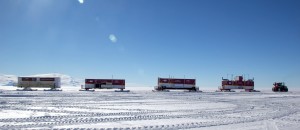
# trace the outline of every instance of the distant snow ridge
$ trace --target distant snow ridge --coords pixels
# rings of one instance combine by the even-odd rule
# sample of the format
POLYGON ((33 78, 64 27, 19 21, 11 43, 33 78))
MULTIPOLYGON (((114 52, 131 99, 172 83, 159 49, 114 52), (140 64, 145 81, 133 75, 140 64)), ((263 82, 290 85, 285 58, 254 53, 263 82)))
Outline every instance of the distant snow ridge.
POLYGON ((0 86, 12 86, 16 85, 17 81, 17 76, 13 75, 8 75, 0 74, 0 86))
MULTIPOLYGON (((83 80, 81 79, 74 78, 68 75, 61 74, 57 73, 50 73, 48 74, 41 74, 31 75, 29 76, 46 77, 60 77, 61 79, 61 85, 64 86, 76 86, 76 87, 81 85, 83 82, 83 80)), ((18 76, 12 75, 8 75, 0 74, 0 86, 13 86, 17 84, 18 76)))
POLYGON ((50 73, 48 74, 40 74, 32 75, 30 76, 45 77, 60 77, 61 79, 61 85, 64 86, 80 86, 83 82, 83 80, 71 77, 72 76, 56 73, 50 73))

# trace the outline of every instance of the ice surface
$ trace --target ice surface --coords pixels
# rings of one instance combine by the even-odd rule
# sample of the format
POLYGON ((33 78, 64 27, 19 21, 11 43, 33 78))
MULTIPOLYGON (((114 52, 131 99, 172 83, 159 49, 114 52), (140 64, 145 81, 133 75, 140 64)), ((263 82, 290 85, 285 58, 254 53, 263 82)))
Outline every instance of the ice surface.
POLYGON ((258 93, 236 92, 210 92, 196 93, 179 91, 163 92, 153 92, 148 88, 140 89, 130 88, 131 92, 125 93, 119 93, 112 90, 98 90, 94 92, 86 92, 78 91, 79 88, 69 87, 63 86, 61 92, 32 91, 14 91, 11 86, 0 87, 0 129, 65 129, 72 128, 95 129, 93 128, 114 130, 123 129, 167 129, 171 130, 175 129, 210 130, 287 130, 300 130, 300 91, 294 91, 286 93, 274 93, 270 91, 265 91, 258 93))

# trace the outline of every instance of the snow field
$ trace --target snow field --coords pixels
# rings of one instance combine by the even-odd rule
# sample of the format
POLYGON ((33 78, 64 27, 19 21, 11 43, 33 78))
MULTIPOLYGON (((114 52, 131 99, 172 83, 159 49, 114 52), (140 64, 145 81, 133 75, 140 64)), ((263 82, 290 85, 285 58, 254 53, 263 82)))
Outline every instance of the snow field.
POLYGON ((277 129, 281 130, 292 129, 300 129, 300 92, 276 93, 266 92, 256 93, 236 92, 211 93, 213 92, 194 93, 178 91, 165 92, 135 91, 124 93, 118 93, 111 91, 81 92, 77 91, 48 92, 40 91, 20 91, 2 90, 0 93, 0 129, 99 129, 107 130, 144 129, 148 130, 159 129, 165 129, 169 130, 178 129, 202 129, 206 130, 219 129, 236 129, 259 130, 277 129))

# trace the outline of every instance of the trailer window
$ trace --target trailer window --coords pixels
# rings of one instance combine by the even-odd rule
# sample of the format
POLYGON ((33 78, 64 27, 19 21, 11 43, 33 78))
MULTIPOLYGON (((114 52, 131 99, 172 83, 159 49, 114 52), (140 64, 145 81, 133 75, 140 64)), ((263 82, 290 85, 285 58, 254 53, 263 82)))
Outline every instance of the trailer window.
POLYGON ((55 81, 55 78, 40 78, 40 81, 55 81))
POLYGON ((27 78, 22 78, 22 81, 36 81, 38 79, 36 78, 29 78, 25 77, 27 78))

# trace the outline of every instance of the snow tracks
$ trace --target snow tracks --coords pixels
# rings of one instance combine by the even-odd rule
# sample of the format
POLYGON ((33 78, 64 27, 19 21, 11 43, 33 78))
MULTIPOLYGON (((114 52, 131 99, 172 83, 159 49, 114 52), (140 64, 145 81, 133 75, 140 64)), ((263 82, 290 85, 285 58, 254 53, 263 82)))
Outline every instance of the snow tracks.
POLYGON ((232 125, 263 121, 267 128, 265 129, 284 129, 292 126, 298 128, 300 123, 300 113, 299 109, 300 93, 287 93, 283 94, 279 93, 199 93, 177 92, 156 93, 144 91, 122 93, 108 92, 110 91, 89 93, 81 92, 27 92, 3 91, 0 94, 0 129, 81 129, 118 130, 147 130, 164 129, 171 130, 176 129, 211 128, 232 125))

